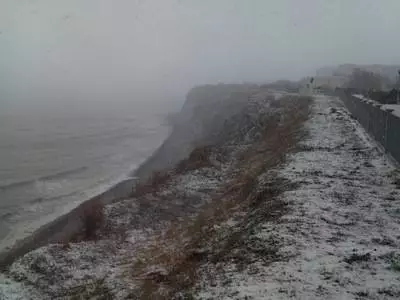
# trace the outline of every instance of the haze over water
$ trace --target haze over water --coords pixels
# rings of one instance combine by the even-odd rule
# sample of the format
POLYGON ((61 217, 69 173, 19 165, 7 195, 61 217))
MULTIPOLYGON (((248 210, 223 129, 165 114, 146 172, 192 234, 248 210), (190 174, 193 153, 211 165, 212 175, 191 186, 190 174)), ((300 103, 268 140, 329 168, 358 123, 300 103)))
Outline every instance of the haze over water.
POLYGON ((31 113, 19 111, 0 113, 0 226, 0 246, 5 245, 31 232, 39 226, 59 215, 67 212, 76 205, 102 191, 124 178, 159 146, 167 135, 168 127, 165 122, 167 108, 160 105, 149 106, 116 102, 114 106, 105 105, 79 111, 67 110, 42 113, 38 111, 31 113))
POLYGON ((2 0, 0 12, 0 239, 20 234, 11 234, 10 230, 28 232, 55 216, 121 178, 142 161, 161 143, 168 132, 158 114, 178 109, 175 101, 179 102, 192 86, 205 83, 230 82, 264 82, 283 78, 294 80, 313 74, 318 67, 345 63, 368 64, 397 64, 400 60, 400 45, 398 38, 400 1, 396 0, 356 0, 352 1, 292 0, 209 0, 195 1, 173 0, 73 0, 65 1, 43 0, 2 0))

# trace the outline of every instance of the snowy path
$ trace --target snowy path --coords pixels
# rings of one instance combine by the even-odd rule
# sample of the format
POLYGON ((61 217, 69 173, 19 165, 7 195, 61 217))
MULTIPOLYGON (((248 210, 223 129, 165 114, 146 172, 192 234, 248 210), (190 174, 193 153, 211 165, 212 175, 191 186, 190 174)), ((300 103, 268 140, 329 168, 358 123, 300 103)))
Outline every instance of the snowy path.
POLYGON ((281 257, 286 258, 266 265, 256 261, 240 272, 233 268, 225 268, 222 278, 230 278, 227 282, 217 282, 211 286, 203 287, 202 298, 223 299, 400 299, 400 193, 389 174, 393 173, 394 167, 370 139, 337 98, 317 95, 312 114, 306 125, 310 135, 302 142, 300 151, 292 155, 286 167, 280 171, 281 175, 299 184, 297 189, 283 193, 284 201, 289 203, 290 211, 277 222, 266 222, 257 236, 262 238, 266 245, 272 241, 279 241, 281 257))

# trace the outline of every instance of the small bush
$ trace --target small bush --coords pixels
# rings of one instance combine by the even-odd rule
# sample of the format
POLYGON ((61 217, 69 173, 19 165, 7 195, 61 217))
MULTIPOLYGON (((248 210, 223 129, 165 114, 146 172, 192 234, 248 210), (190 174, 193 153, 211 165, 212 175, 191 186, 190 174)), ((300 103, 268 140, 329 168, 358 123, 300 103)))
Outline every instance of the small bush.
POLYGON ((395 184, 397 188, 400 188, 400 170, 398 169, 396 169, 394 170, 390 172, 389 172, 388 176, 391 180, 393 184, 395 184))
POLYGON ((152 174, 148 179, 147 181, 143 182, 138 182, 135 187, 132 195, 133 197, 137 197, 142 196, 149 193, 156 193, 171 177, 171 173, 169 172, 156 171, 152 173, 152 174))
POLYGON ((371 259, 371 254, 369 253, 362 254, 354 253, 349 257, 345 258, 344 261, 349 264, 351 264, 355 262, 368 261, 371 259))
POLYGON ((210 162, 210 157, 212 150, 213 149, 209 146, 203 146, 195 148, 190 154, 189 157, 181 161, 175 169, 177 173, 182 173, 201 168, 206 167, 212 166, 213 165, 211 161, 210 162))
POLYGON ((400 255, 394 255, 391 260, 391 269, 394 270, 398 272, 400 272, 400 255))
POLYGON ((97 202, 92 202, 84 206, 83 211, 81 218, 83 225, 83 235, 85 240, 94 240, 98 238, 98 232, 105 222, 104 207, 103 203, 97 202))

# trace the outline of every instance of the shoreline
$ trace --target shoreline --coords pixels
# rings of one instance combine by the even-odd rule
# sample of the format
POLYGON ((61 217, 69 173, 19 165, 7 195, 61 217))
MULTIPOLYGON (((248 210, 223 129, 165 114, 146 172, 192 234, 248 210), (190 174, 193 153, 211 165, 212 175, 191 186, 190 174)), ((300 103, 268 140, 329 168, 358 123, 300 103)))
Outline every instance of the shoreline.
POLYGON ((107 204, 128 197, 131 193, 137 181, 147 178, 153 171, 165 168, 167 164, 160 163, 160 158, 162 159, 165 147, 167 147, 174 128, 170 128, 164 138, 161 144, 144 160, 135 168, 131 171, 127 173, 128 177, 117 182, 100 193, 83 200, 80 204, 69 211, 56 217, 52 220, 42 225, 27 236, 15 241, 11 246, 0 249, 0 272, 4 271, 17 259, 29 252, 49 244, 63 243, 69 240, 79 232, 83 226, 82 218, 83 218, 85 206, 96 203, 107 204))
MULTIPOLYGON (((193 128, 188 128, 182 124, 174 124, 170 129, 160 146, 155 149, 137 168, 128 173, 130 177, 116 184, 102 193, 98 195, 85 200, 76 207, 67 213, 56 218, 52 221, 40 227, 28 236, 16 242, 9 249, 0 250, 0 272, 5 270, 17 259, 29 252, 49 244, 64 243, 68 241, 82 229, 83 225, 83 218, 86 205, 98 203, 107 204, 120 199, 129 197, 137 181, 146 180, 155 171, 161 171, 173 166, 186 157, 201 138, 200 136, 193 135, 193 128)), ((193 108, 187 109, 184 104, 179 114, 192 115, 193 108)))
POLYGON ((82 227, 82 219, 84 208, 87 204, 98 202, 106 204, 128 196, 132 191, 132 189, 137 179, 133 178, 128 178, 116 184, 102 193, 83 201, 76 207, 67 213, 56 218, 52 221, 40 227, 30 235, 18 241, 16 241, 14 245, 1 251, 0 254, 0 270, 3 271, 17 259, 27 253, 31 251, 51 243, 61 243, 67 240, 76 234, 82 227))
POLYGON ((49 244, 63 243, 75 235, 81 230, 83 225, 82 220, 84 212, 85 206, 96 203, 107 204, 127 197, 131 194, 135 184, 138 180, 142 180, 148 177, 153 171, 165 168, 170 163, 161 163, 162 158, 165 148, 168 148, 168 143, 172 133, 171 131, 166 138, 156 150, 135 169, 129 173, 130 177, 119 182, 107 189, 103 192, 84 201, 68 212, 43 225, 37 229, 31 234, 26 237, 16 241, 11 247, 0 250, 0 272, 5 270, 17 259, 29 252, 49 244))

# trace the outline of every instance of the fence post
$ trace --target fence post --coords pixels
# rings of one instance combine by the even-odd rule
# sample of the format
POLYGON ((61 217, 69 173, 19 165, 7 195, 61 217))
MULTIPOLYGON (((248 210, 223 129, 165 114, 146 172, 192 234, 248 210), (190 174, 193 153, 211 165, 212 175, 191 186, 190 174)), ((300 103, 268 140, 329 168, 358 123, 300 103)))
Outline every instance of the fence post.
POLYGON ((368 118, 368 131, 371 135, 372 133, 372 113, 373 107, 371 103, 367 102, 368 118))
POLYGON ((387 108, 385 110, 386 115, 385 130, 385 142, 384 149, 385 147, 385 152, 389 152, 388 149, 388 133, 390 129, 388 125, 389 125, 388 119, 389 121, 389 115, 395 110, 387 108))
POLYGON ((384 135, 384 148, 386 153, 387 151, 387 143, 388 137, 387 139, 388 133, 387 135, 388 131, 388 115, 389 113, 385 110, 384 109, 385 114, 385 118, 384 135))

